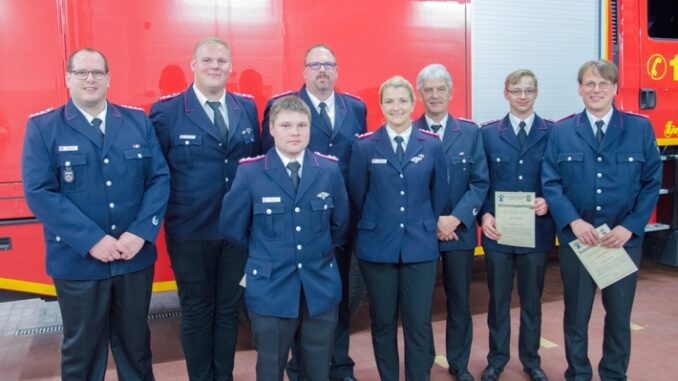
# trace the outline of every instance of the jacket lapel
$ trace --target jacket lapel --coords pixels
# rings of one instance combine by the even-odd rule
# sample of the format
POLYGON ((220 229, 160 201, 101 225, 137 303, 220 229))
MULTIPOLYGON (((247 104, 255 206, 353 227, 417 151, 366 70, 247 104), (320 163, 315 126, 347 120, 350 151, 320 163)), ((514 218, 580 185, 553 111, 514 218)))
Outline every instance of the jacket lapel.
POLYGON ((591 124, 587 116, 585 111, 576 116, 575 125, 575 129, 578 135, 590 146, 593 151, 598 152, 599 148, 592 129, 591 124))
MULTIPOLYGON (((344 99, 335 92, 335 102, 334 100, 335 106, 335 115, 334 128, 332 129, 331 138, 334 139, 339 133, 340 129, 344 127, 344 121, 348 111, 347 106, 344 99)), ((349 136, 353 134, 349 134, 349 136)))
POLYGON ((302 173, 296 194, 296 200, 298 200, 307 192, 310 187, 314 182, 319 172, 319 164, 316 157, 307 149, 304 154, 304 159, 303 164, 302 173))
POLYGON ((535 118, 534 119, 528 135, 522 149, 522 153, 527 152, 542 139, 545 137, 548 130, 545 122, 542 118, 535 114, 535 118))
POLYGON ((65 106, 64 116, 67 124, 93 142, 97 146, 102 149, 101 139, 99 134, 92 125, 88 123, 86 118, 74 104, 70 98, 65 106))
POLYGON ((290 177, 275 149, 270 149, 266 155, 265 160, 265 172, 291 199, 295 199, 295 191, 290 177))
POLYGON ((119 109, 115 106, 109 103, 108 108, 106 119, 106 125, 105 129, 104 140, 103 155, 107 154, 121 129, 124 123, 124 119, 123 119, 119 109))
POLYGON ((396 158, 395 153, 391 144, 390 139, 386 130, 386 126, 383 126, 371 136, 367 138, 370 139, 377 140, 376 145, 376 151, 385 158, 386 158, 388 163, 392 166, 400 173, 402 169, 401 163, 398 162, 396 158))
POLYGON ((519 152, 522 150, 517 139, 515 132, 512 127, 508 114, 507 114, 502 121, 500 126, 498 130, 501 138, 510 145, 512 146, 519 152))
POLYGON ((624 132, 623 127, 623 122, 621 113, 614 109, 613 113, 608 126, 603 140, 600 146, 600 150, 604 150, 608 146, 613 144, 624 132))
MULTIPOLYGON (((192 84, 184 93, 184 110, 186 117, 190 120, 197 126, 219 141, 221 141, 221 138, 214 123, 210 120, 207 114, 199 102, 192 86, 192 84)), ((229 120, 231 119, 229 114, 229 120)))
POLYGON ((402 167, 404 167, 413 161, 410 160, 416 155, 423 149, 423 145, 422 141, 425 139, 417 128, 413 128, 405 151, 402 167))
POLYGON ((455 118, 448 114, 448 119, 446 124, 442 142, 444 152, 448 153, 447 152, 453 145, 456 140, 460 137, 461 133, 461 127, 458 122, 455 118))
POLYGON ((326 127, 320 115, 313 104, 308 95, 306 89, 305 84, 298 93, 300 97, 304 100, 311 111, 311 134, 317 133, 321 133, 329 137, 331 135, 330 130, 326 127))

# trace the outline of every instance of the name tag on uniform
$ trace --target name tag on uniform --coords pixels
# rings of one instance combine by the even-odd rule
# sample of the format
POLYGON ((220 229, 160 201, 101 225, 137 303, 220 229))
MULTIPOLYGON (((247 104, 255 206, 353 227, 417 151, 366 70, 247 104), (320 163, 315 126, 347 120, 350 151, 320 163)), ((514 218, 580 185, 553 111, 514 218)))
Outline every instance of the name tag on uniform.
POLYGON ((383 158, 373 158, 371 161, 372 164, 385 164, 387 163, 387 159, 383 158))
POLYGON ((78 149, 79 149, 77 145, 72 145, 74 146, 60 146, 58 147, 58 151, 61 152, 78 151, 78 149))
POLYGON ((194 140, 196 139, 196 135, 181 135, 180 134, 179 139, 184 140, 194 140))
POLYGON ((281 202, 281 198, 279 197, 263 197, 262 199, 262 203, 279 203, 281 202))

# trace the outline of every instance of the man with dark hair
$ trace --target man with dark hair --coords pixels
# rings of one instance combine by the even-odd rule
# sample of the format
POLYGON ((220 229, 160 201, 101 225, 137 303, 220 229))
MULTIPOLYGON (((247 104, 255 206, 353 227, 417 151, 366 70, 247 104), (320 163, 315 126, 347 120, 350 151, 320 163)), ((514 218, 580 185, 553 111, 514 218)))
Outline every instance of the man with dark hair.
MULTIPOLYGON (((349 94, 335 91, 335 84, 338 77, 338 68, 335 53, 326 44, 317 44, 306 50, 303 74, 305 83, 300 90, 288 92, 274 96, 267 104, 262 124, 262 137, 263 151, 273 146, 273 140, 269 131, 269 109, 277 98, 287 95, 295 95, 301 98, 311 110, 311 124, 309 150, 337 157, 340 170, 346 182, 348 178, 348 169, 352 146, 358 135, 366 132, 366 107, 362 100, 349 94)), ((342 279, 343 296, 339 308, 339 321, 338 321, 330 375, 330 380, 356 381, 353 372, 354 363, 349 354, 350 313, 348 301, 349 287, 349 271, 353 249, 354 233, 352 228, 349 232, 347 244, 337 250, 337 259, 342 279)), ((290 364, 289 375, 292 380, 296 380, 294 360, 290 364)), ((354 216, 351 216, 352 222, 348 226, 355 226, 354 216)))
POLYGON ((253 339, 258 354, 256 369, 257 381, 282 381, 290 348, 296 343, 298 364, 304 380, 327 381, 337 319, 337 306, 341 297, 341 281, 334 253, 345 241, 348 218, 348 198, 342 176, 334 158, 311 152, 307 149, 311 127, 309 107, 297 96, 288 96, 276 100, 269 110, 270 120, 269 130, 276 144, 265 155, 241 161, 232 190, 224 196, 220 219, 220 231, 235 245, 249 251, 244 281, 246 287, 245 296, 251 320, 253 339))
POLYGON ((26 199, 31 209, 44 226, 47 254, 47 273, 53 277, 63 322, 61 376, 63 380, 104 380, 110 346, 120 380, 154 381, 150 347, 150 333, 146 319, 149 307, 156 255, 155 242, 169 195, 169 173, 151 123, 143 111, 111 104, 106 98, 110 80, 106 58, 97 50, 86 48, 74 52, 68 59, 66 82, 71 97, 64 106, 33 115, 27 125, 22 160, 22 175, 26 199))
POLYGON ((232 380, 238 329, 238 312, 243 290, 238 284, 243 274, 247 252, 231 245, 217 229, 222 197, 231 189, 239 159, 259 154, 259 131, 256 107, 251 97, 226 91, 225 86, 232 68, 230 48, 222 39, 207 36, 196 44, 191 64, 195 82, 183 92, 165 97, 151 107, 151 117, 171 172, 172 185, 165 225, 167 247, 177 283, 182 312, 181 337, 190 381, 223 381, 232 380))
MULTIPOLYGON (((576 239, 586 245, 625 249, 636 265, 640 264, 644 229, 655 207, 661 182, 662 165, 652 125, 645 116, 620 111, 612 105, 618 88, 618 71, 616 65, 604 59, 583 63, 578 73, 579 92, 586 110, 558 122, 552 130, 544 159, 542 175, 543 191, 554 218, 560 243, 560 266, 564 289, 565 312, 564 317, 565 350, 568 366, 565 375, 567 380, 592 380, 593 374, 588 354, 588 327, 597 286, 568 243, 576 239), (596 228, 605 223, 611 230, 601 237, 596 228)), ((599 377, 603 380, 626 380, 631 348, 630 318, 638 276, 636 272, 601 290, 605 320, 602 357, 598 366, 599 377)))

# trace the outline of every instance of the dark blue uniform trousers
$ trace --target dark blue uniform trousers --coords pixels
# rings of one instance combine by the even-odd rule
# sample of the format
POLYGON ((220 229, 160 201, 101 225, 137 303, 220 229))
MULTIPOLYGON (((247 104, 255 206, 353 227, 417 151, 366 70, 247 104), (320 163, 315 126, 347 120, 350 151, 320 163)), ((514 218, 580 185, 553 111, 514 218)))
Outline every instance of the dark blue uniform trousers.
POLYGON ((233 381, 234 358, 238 332, 238 312, 244 289, 238 285, 243 276, 247 255, 246 251, 233 247, 227 240, 177 240, 167 237, 167 246, 178 287, 178 293, 182 310, 181 339, 190 381, 233 381))
MULTIPOLYGON (((561 276, 563 281, 565 306, 564 327, 566 358, 569 365, 564 375, 568 381, 588 381, 592 379, 592 369, 588 354, 588 327, 597 286, 568 244, 560 245, 560 256, 561 276)), ((630 318, 637 282, 637 271, 602 290, 602 301, 606 312, 604 328, 603 353, 598 369, 601 380, 625 380, 629 362, 631 341, 630 318)), ((636 247, 625 248, 635 264, 639 266, 642 249, 642 244, 636 247)))
POLYGON ((114 358, 119 379, 123 381, 154 381, 150 345, 150 333, 147 322, 147 317, 151 294, 154 266, 139 271, 100 280, 72 280, 54 279, 55 286, 63 322, 63 333, 61 375, 63 381, 103 381, 107 366, 109 344, 114 358))
POLYGON ((537 368, 541 366, 538 350, 540 345, 542 312, 541 311, 541 298, 543 291, 545 273, 548 260, 548 252, 535 252, 523 254, 518 254, 489 250, 485 251, 490 299, 487 321, 489 330, 489 352, 487 358, 489 366, 502 370, 508 362, 510 357, 509 350, 511 333, 510 326, 510 308, 514 274, 517 279, 518 292, 520 299, 520 326, 518 347, 519 351, 519 358, 525 369, 537 368))
POLYGON ((443 268, 443 283, 446 295, 447 320, 446 325, 446 355, 450 368, 454 372, 467 369, 470 354, 473 332, 472 318, 470 309, 469 296, 474 256, 474 249, 455 250, 441 252, 443 268))

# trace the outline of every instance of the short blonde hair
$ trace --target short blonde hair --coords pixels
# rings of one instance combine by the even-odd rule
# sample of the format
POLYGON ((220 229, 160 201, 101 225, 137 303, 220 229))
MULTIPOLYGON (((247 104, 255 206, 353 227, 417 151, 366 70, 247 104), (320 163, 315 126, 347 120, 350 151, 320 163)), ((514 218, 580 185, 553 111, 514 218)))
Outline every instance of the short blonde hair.
POLYGON ((577 79, 579 84, 582 84, 583 77, 587 70, 592 69, 595 73, 599 74, 602 78, 609 81, 613 84, 618 84, 618 79, 619 75, 617 66, 612 62, 605 59, 601 59, 597 60, 592 60, 585 63, 581 66, 579 70, 577 79))
POLYGON ((526 76, 532 78, 534 82, 535 88, 538 88, 538 82, 535 74, 531 70, 527 69, 519 69, 512 72, 506 77, 505 82, 505 90, 508 90, 509 86, 517 84, 522 78, 526 76))
POLYGON ((399 87, 405 88, 408 92, 411 100, 414 104, 415 98, 414 91, 413 87, 410 82, 403 77, 398 75, 397 75, 390 78, 383 82, 379 89, 379 98, 380 104, 383 100, 383 93, 386 88, 401 88, 399 87))
POLYGON ((230 54, 230 48, 227 43, 223 40, 221 38, 212 36, 202 38, 200 41, 198 41, 194 48, 193 53, 193 55, 194 59, 199 48, 205 45, 212 44, 220 45, 224 47, 230 54))

